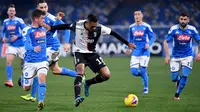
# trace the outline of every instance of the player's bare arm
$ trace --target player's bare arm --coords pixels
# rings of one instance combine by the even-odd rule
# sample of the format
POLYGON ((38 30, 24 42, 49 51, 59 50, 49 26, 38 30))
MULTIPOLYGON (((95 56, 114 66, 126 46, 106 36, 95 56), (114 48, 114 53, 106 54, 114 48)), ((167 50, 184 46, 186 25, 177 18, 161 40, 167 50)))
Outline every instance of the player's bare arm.
POLYGON ((166 55, 165 58, 165 64, 168 64, 170 60, 169 51, 168 43, 165 39, 164 41, 164 50, 166 55))

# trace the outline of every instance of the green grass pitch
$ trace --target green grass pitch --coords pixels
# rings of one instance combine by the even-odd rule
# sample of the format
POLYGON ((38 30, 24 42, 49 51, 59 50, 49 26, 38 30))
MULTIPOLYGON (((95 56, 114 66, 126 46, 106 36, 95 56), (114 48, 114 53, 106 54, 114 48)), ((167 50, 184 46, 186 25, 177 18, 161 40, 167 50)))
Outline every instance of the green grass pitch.
MULTIPOLYGON (((149 80, 149 88, 150 90, 148 95, 143 95, 142 90, 143 88, 141 78, 130 75, 129 68, 129 62, 130 58, 126 57, 105 57, 104 60, 108 66, 112 74, 111 79, 104 83, 91 86, 90 92, 90 96, 86 98, 84 102, 80 106, 76 108, 73 104, 74 100, 74 93, 73 84, 74 78, 70 77, 60 76, 54 76, 49 70, 47 81, 47 92, 45 100, 45 108, 41 111, 48 112, 200 112, 200 62, 195 62, 187 84, 180 97, 181 99, 180 101, 176 101, 172 100, 175 92, 175 84, 171 80, 169 69, 169 65, 164 65, 164 58, 160 58, 152 57, 150 61, 148 71, 150 75, 149 80), (126 107, 124 104, 124 99, 126 95, 131 93, 137 95, 139 99, 139 103, 137 107, 126 107)), ((23 101, 19 96, 29 93, 22 90, 22 88, 18 87, 17 82, 19 76, 21 72, 18 58, 13 65, 14 71, 13 75, 14 87, 12 88, 5 87, 3 83, 6 79, 5 68, 5 59, 1 58, 0 61, 1 62, 0 69, 0 112, 32 112, 36 111, 37 106, 37 102, 31 102, 23 101)), ((74 69, 73 60, 70 56, 66 58, 61 58, 59 62, 60 66, 65 66, 69 68, 74 69)), ((95 76, 91 71, 87 69, 87 74, 86 78, 90 78, 95 76)))

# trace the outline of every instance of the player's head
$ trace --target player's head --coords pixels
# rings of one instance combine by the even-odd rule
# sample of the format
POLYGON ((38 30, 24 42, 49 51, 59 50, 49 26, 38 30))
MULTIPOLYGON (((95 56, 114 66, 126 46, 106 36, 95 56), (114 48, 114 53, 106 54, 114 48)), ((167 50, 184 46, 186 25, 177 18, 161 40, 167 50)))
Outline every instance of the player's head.
POLYGON ((181 14, 180 12, 179 21, 180 26, 184 28, 185 27, 186 27, 189 22, 189 14, 186 12, 182 12, 181 14))
POLYGON ((89 14, 87 18, 87 24, 89 25, 86 26, 88 30, 94 30, 97 26, 98 25, 98 21, 97 17, 93 14, 89 14))
POLYGON ((138 22, 142 22, 143 16, 143 14, 141 10, 135 10, 134 12, 134 16, 135 22, 140 23, 138 22))
POLYGON ((7 13, 9 17, 14 17, 16 13, 14 4, 10 4, 8 7, 8 9, 7 13))
POLYGON ((44 18, 45 14, 43 11, 37 9, 33 11, 31 16, 33 23, 37 24, 38 26, 42 26, 44 22, 44 18))
POLYGON ((37 9, 44 11, 46 14, 48 11, 48 7, 47 2, 44 1, 46 0, 38 0, 37 7, 37 9))

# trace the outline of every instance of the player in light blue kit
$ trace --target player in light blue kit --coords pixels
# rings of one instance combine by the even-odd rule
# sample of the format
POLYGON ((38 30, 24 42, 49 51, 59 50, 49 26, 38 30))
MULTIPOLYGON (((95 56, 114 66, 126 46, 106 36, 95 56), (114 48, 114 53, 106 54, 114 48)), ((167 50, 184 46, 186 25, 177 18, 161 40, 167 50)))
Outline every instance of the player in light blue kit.
POLYGON ((23 87, 26 91, 30 90, 33 83, 34 77, 38 77, 39 86, 38 89, 38 110, 42 110, 44 107, 44 100, 46 92, 46 80, 48 69, 49 64, 48 64, 46 52, 46 29, 43 27, 42 26, 44 23, 44 17, 45 13, 39 10, 34 10, 32 13, 31 17, 32 19, 32 25, 30 26, 25 27, 22 32, 24 38, 25 48, 26 50, 24 60, 23 77, 24 77, 23 82, 23 87))
MULTIPOLYGON (((57 31, 48 31, 47 34, 47 54, 48 58, 49 66, 54 75, 60 75, 67 76, 76 77, 77 73, 77 72, 74 71, 64 67, 60 68, 58 64, 60 48, 60 43, 57 36, 57 31)), ((62 19, 62 15, 59 15, 62 13, 58 13, 57 17, 53 16, 52 14, 48 13, 48 6, 45 0, 39 0, 38 2, 37 9, 44 11, 45 13, 44 23, 51 26, 60 24, 64 24, 64 22, 60 19, 62 19)), ((38 80, 37 78, 33 79, 35 80, 32 89, 31 94, 25 95, 20 97, 23 99, 27 101, 36 101, 36 92, 38 84, 37 85, 38 80)), ((69 30, 65 30, 66 33, 65 38, 66 36, 64 47, 65 51, 69 51, 70 47, 68 43, 69 43, 70 33, 70 31, 69 30)))
POLYGON ((4 20, 1 35, 2 35, 2 39, 4 43, 8 43, 9 45, 6 51, 6 72, 8 79, 4 84, 7 86, 12 87, 14 86, 12 81, 12 77, 13 71, 12 64, 14 60, 14 58, 18 55, 21 60, 21 65, 23 65, 23 58, 24 52, 25 52, 23 39, 21 34, 21 30, 26 26, 23 20, 22 19, 15 16, 16 13, 14 4, 10 4, 8 8, 7 15, 8 13, 9 18, 4 20))
MULTIPOLYGON (((191 25, 188 25, 189 20, 189 16, 187 12, 184 12, 180 14, 179 19, 179 24, 172 26, 168 33, 167 37, 165 39, 164 43, 164 47, 166 55, 165 59, 165 63, 168 64, 170 60, 170 65, 171 77, 173 82, 176 82, 177 90, 174 97, 174 100, 180 100, 179 96, 186 84, 188 79, 188 75, 189 75, 192 68, 193 63, 192 48, 192 38, 196 40, 198 43, 198 51, 200 51, 200 38, 198 33, 195 27, 191 25), (173 46, 171 60, 170 59, 168 44, 169 41, 173 41, 173 46), (182 68, 182 76, 179 76, 179 72, 182 68)), ((200 55, 199 52, 197 55, 197 59, 200 55)))
MULTIPOLYGON (((143 15, 141 11, 142 10, 136 10, 134 13, 135 24, 130 25, 129 30, 129 35, 128 40, 130 43, 134 43, 136 47, 137 48, 132 50, 132 54, 130 64, 130 70, 132 75, 142 77, 142 79, 144 87, 143 92, 144 94, 148 94, 149 90, 148 85, 148 76, 147 69, 150 57, 150 52, 149 48, 153 43, 155 41, 155 37, 153 31, 150 26, 150 25, 144 22, 143 21, 143 15)), ((128 54, 130 54, 130 50, 129 49, 125 52, 128 54)))

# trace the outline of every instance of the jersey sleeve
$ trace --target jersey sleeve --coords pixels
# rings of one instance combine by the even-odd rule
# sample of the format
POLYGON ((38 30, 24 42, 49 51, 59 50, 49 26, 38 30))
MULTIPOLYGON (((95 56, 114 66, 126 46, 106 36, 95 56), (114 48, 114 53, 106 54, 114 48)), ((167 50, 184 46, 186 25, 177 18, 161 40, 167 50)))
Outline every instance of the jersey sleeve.
POLYGON ((3 24, 1 34, 2 38, 5 38, 6 34, 6 23, 4 21, 3 24))
POLYGON ((20 18, 19 21, 20 28, 23 29, 27 26, 26 25, 23 20, 23 19, 20 18))
POLYGON ((101 35, 110 35, 111 31, 111 29, 103 25, 101 25, 101 35))
POLYGON ((200 36, 198 32, 194 26, 193 34, 193 38, 194 38, 196 42, 200 42, 200 36))
POLYGON ((149 25, 147 28, 147 33, 149 40, 148 44, 151 46, 155 41, 156 39, 152 29, 149 25))
POLYGON ((28 29, 27 27, 23 29, 22 32, 23 39, 24 41, 24 45, 26 50, 34 50, 34 46, 33 48, 32 43, 30 37, 30 32, 28 32, 29 28, 28 29))
POLYGON ((167 42, 172 41, 173 35, 173 31, 172 26, 168 32, 168 34, 165 39, 167 42))

